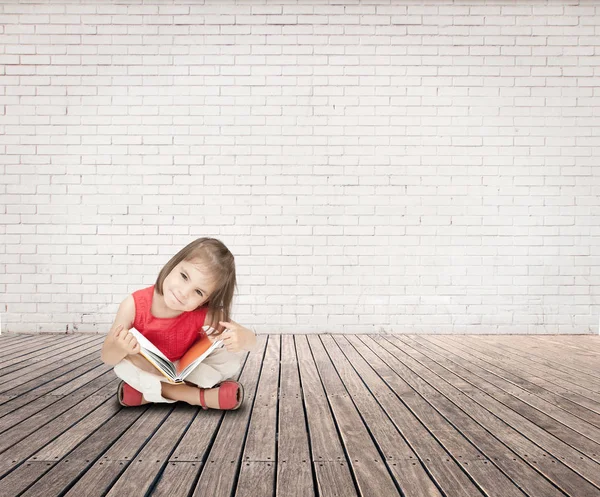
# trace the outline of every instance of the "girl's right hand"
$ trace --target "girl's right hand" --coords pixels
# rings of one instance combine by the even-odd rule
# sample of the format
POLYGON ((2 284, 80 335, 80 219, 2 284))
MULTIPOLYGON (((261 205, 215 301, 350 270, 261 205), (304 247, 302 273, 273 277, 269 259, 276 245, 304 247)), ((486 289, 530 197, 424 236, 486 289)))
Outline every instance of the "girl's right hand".
POLYGON ((122 326, 124 325, 119 325, 115 331, 113 338, 113 343, 120 349, 128 355, 135 355, 140 353, 140 346, 138 342, 134 336, 127 330, 122 326))

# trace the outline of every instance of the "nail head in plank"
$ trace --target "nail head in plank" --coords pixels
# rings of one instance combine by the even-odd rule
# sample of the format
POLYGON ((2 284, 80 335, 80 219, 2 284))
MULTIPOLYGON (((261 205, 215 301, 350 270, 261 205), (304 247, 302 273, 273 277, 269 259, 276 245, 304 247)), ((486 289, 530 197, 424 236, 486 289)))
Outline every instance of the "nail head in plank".
POLYGON ((268 497, 274 494, 275 462, 242 461, 242 465, 240 469, 238 484, 235 493, 235 497, 268 497))

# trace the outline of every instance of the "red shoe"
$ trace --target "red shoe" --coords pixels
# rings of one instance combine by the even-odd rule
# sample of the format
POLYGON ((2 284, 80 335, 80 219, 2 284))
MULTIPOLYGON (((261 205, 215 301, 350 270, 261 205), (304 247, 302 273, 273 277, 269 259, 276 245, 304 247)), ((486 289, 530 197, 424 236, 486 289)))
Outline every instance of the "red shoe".
MULTIPOLYGON (((219 409, 224 410, 237 410, 242 404, 244 396, 244 391, 243 387, 239 382, 228 380, 218 385, 219 390, 218 393, 218 397, 219 409)), ((199 388, 200 404, 204 410, 208 409, 205 402, 204 393, 206 389, 199 388)))
POLYGON ((119 403, 123 406, 138 406, 142 405, 143 401, 143 397, 142 393, 136 390, 128 384, 123 381, 121 381, 118 386, 118 390, 117 395, 119 403))

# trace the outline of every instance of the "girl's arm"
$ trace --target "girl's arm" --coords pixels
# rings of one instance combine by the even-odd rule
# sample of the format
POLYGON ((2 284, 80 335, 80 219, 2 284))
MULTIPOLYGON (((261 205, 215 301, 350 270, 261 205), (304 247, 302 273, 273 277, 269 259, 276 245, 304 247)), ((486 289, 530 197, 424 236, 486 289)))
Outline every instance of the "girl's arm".
POLYGON ((128 337, 128 331, 133 326, 133 322, 135 318, 135 302, 130 294, 120 305, 115 320, 103 344, 101 354, 101 358, 104 363, 113 366, 120 362, 123 358, 130 354, 133 355, 139 353, 139 345, 135 339, 130 334, 128 337))

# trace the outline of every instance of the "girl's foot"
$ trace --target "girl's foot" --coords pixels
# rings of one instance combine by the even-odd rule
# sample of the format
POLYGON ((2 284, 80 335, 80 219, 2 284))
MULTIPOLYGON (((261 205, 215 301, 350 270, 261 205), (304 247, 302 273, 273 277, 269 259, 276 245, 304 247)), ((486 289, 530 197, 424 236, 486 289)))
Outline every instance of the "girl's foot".
POLYGON ((234 381, 229 380, 209 389, 202 389, 191 383, 173 384, 162 382, 161 387, 162 396, 168 399, 185 402, 191 405, 200 405, 205 409, 210 408, 214 409, 231 410, 239 408, 243 400, 244 394, 243 386, 239 383, 234 381))
POLYGON ((138 406, 143 405, 149 403, 144 400, 142 393, 136 390, 128 384, 123 381, 121 381, 118 386, 117 396, 119 403, 123 406, 138 406))
POLYGON ((232 380, 228 380, 211 389, 205 389, 199 388, 199 396, 200 404, 204 410, 210 408, 225 410, 236 410, 241 406, 244 396, 244 390, 242 385, 238 382, 232 380))

